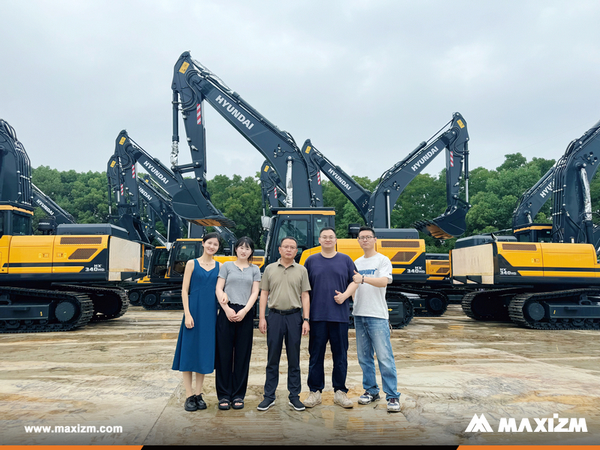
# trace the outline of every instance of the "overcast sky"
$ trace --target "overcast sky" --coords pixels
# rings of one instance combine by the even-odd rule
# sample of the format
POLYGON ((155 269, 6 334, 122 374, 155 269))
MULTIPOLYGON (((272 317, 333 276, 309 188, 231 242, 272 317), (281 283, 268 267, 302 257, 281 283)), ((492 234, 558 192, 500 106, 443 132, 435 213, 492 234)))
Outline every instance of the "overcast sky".
MULTIPOLYGON (((104 171, 119 132, 123 129, 153 156, 168 163, 172 132, 171 82, 174 64, 184 50, 212 71, 270 121, 293 135, 299 147, 307 138, 333 162, 351 174, 374 179, 443 127, 455 112, 461 112, 469 126, 471 167, 497 168, 504 160, 504 155, 519 152, 528 157, 559 158, 571 140, 579 137, 600 119, 600 1, 500 1, 312 0, 301 1, 153 0, 133 1, 57 0, 0 0, 0 117, 12 124, 29 154, 33 167, 44 165, 61 170, 104 171)), ((259 171, 264 158, 208 105, 206 109, 208 179, 218 174, 250 176, 259 171)), ((440 155, 427 171, 437 175, 446 162, 440 155)), ((181 147, 181 162, 189 161, 187 145, 181 147)))

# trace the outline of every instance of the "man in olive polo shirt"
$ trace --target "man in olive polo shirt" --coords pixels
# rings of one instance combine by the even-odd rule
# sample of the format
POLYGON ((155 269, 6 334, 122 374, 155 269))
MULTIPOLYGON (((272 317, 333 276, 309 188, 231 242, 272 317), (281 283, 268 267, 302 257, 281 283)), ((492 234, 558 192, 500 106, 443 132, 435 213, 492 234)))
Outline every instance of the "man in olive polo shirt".
POLYGON ((310 286, 307 272, 305 268, 294 261, 297 251, 297 242, 292 236, 281 239, 279 250, 281 257, 278 261, 268 265, 265 270, 261 282, 261 292, 259 306, 259 330, 263 333, 267 333, 268 356, 263 400, 258 406, 258 410, 266 412, 275 402, 276 394, 279 378, 279 365, 284 339, 288 363, 288 377, 289 405, 299 411, 306 409, 298 397, 301 391, 300 360, 300 348, 301 336, 309 333, 309 315, 310 301, 309 296, 310 286), (267 303, 269 308, 269 316, 265 318, 267 303))

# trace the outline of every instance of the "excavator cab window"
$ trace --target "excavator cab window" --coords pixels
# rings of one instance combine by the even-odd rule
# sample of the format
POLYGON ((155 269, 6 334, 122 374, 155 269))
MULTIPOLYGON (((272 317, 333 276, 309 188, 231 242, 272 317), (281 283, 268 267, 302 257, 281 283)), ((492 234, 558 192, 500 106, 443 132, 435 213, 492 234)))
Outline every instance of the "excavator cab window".
POLYGON ((520 242, 552 242, 552 225, 545 226, 547 227, 533 226, 522 229, 515 233, 516 238, 520 242))
POLYGON ((176 274, 183 275, 187 261, 194 259, 202 255, 198 252, 196 244, 192 243, 193 244, 185 244, 178 246, 174 249, 173 270, 176 274))
POLYGON ((5 231, 4 226, 5 218, 4 220, 5 213, 0 211, 0 237, 2 237, 3 236, 5 231))
POLYGON ((32 222, 30 217, 13 212, 12 217, 13 217, 12 224, 12 235, 32 235, 32 222))
POLYGON ((149 272, 150 278, 164 278, 167 270, 168 261, 169 253, 166 249, 155 249, 152 254, 151 268, 149 268, 150 274, 149 272))
POLYGON ((287 219, 281 223, 277 239, 277 248, 283 238, 290 236, 296 239, 298 247, 296 259, 299 262, 299 258, 303 251, 310 247, 308 240, 309 225, 307 220, 287 219))
POLYGON ((320 246, 319 239, 320 233, 323 228, 335 226, 330 223, 329 215, 324 217, 315 217, 314 221, 313 236, 313 247, 320 246))

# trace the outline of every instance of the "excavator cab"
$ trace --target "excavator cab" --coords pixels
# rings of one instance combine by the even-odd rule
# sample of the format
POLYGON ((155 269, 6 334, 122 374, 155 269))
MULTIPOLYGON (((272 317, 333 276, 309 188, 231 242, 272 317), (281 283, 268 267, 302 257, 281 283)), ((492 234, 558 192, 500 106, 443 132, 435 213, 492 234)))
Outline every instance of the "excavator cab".
POLYGON ((12 236, 22 236, 31 235, 33 211, 28 209, 23 206, 16 207, 10 202, 0 202, 0 273, 8 273, 8 262, 10 245, 12 236))
POLYGON ((519 242, 552 242, 552 224, 535 224, 533 223, 521 228, 515 229, 513 233, 519 242))
POLYGON ((269 262, 276 262, 280 257, 279 248, 279 244, 284 237, 292 237, 296 239, 298 247, 297 254, 295 258, 296 262, 300 262, 303 251, 319 246, 318 238, 321 230, 327 227, 335 227, 335 212, 333 208, 272 208, 273 215, 268 232, 266 253, 269 262))
POLYGON ((187 261, 200 257, 202 254, 202 250, 201 239, 184 239, 178 240, 172 246, 170 258, 168 263, 167 276, 170 278, 182 279, 187 261))

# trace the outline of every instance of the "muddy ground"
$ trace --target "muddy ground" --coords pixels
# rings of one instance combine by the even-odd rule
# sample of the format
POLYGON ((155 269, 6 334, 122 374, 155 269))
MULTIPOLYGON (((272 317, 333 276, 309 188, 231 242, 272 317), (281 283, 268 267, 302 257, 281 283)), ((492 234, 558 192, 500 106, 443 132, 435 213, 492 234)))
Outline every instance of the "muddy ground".
MULTIPOLYGON (((157 444, 265 444, 324 445, 361 444, 368 445, 429 444, 453 445, 464 444, 597 444, 600 440, 600 333, 596 331, 531 331, 506 323, 481 323, 465 317, 459 305, 451 305, 445 315, 435 318, 415 318, 406 328, 392 332, 401 395, 401 413, 388 414, 384 400, 364 407, 355 403, 362 391, 362 374, 357 363, 354 330, 350 335, 348 386, 356 407, 347 411, 333 404, 330 378, 323 395, 323 404, 300 413, 287 406, 286 361, 283 355, 277 404, 265 413, 255 409, 262 398, 266 359, 266 338, 255 329, 249 391, 244 410, 218 411, 214 388, 214 374, 206 377, 205 398, 209 406, 206 411, 187 412, 183 410, 184 393, 180 373, 170 370, 182 311, 149 311, 133 306, 121 319, 87 326, 74 332, 0 335, 0 432, 3 444, 113 444, 130 445, 157 444), (536 433, 536 419, 551 419, 557 426, 561 418, 585 419, 587 432, 549 432, 548 420, 536 433), (501 418, 515 418, 517 427, 525 417, 532 424, 532 432, 498 432, 501 418), (484 414, 493 431, 465 432, 475 414, 484 414), (26 432, 29 426, 67 426, 70 432, 26 432), (99 432, 100 427, 122 427, 122 431, 99 432), (84 430, 87 426, 95 426, 98 431, 84 430)), ((307 394, 308 338, 302 341, 303 400, 307 394)), ((332 366, 328 353, 327 379, 332 366)))

